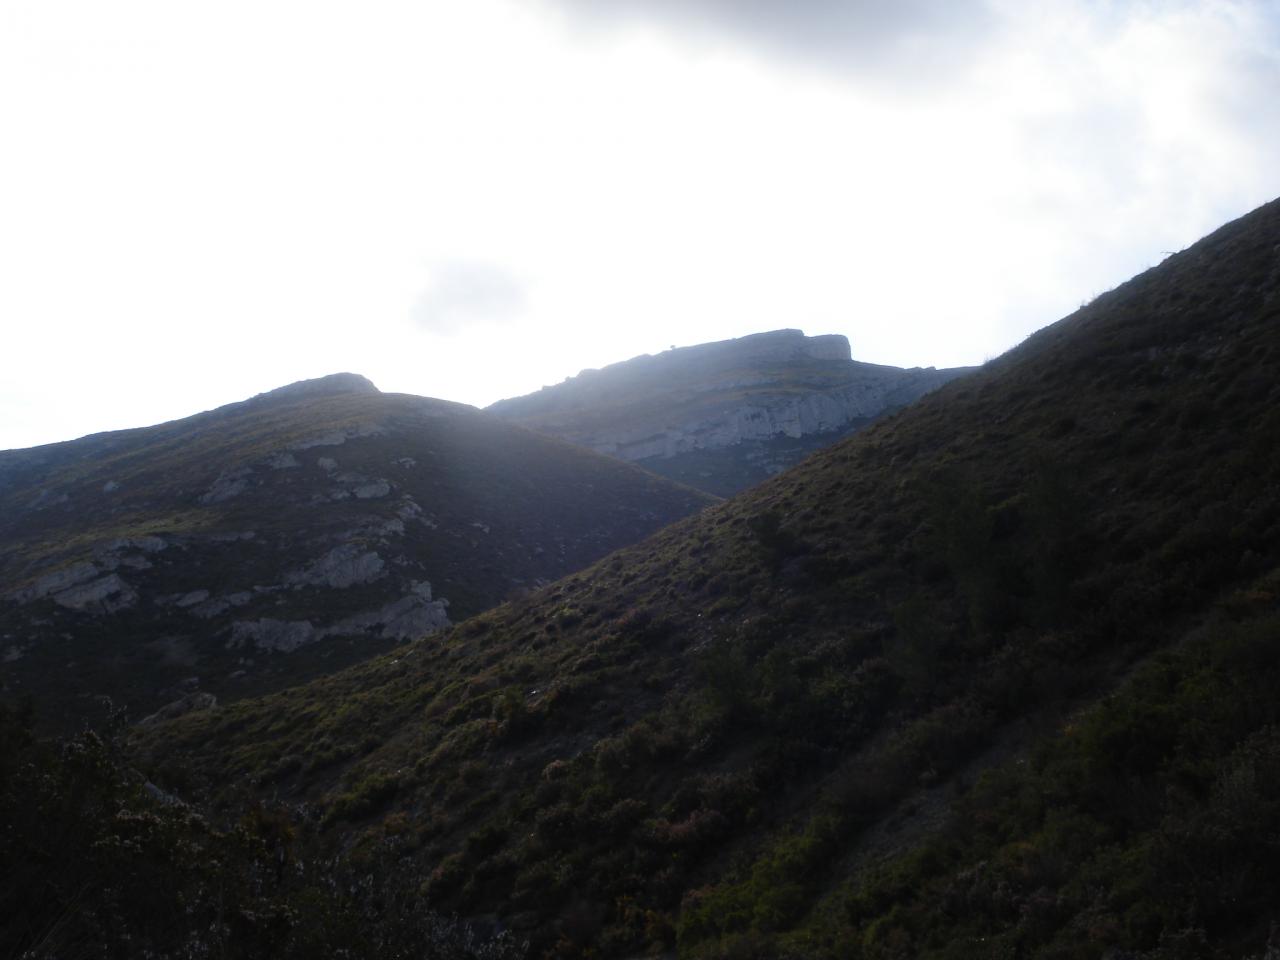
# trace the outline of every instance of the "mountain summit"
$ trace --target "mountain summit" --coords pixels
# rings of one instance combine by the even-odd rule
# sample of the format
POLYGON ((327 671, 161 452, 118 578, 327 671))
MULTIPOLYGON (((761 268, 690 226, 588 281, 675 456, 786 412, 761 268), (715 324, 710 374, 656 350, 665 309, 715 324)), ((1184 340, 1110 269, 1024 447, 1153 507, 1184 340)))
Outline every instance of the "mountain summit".
POLYGON ((198 692, 226 699, 287 685, 429 633, 578 568, 711 502, 711 498, 631 466, 500 421, 469 406, 407 395, 381 393, 365 377, 344 373, 291 385, 182 420, 0 455, 0 693, 33 696, 50 726, 71 726, 97 712, 102 696, 128 706, 136 717, 198 692))
POLYGON ((905 369, 853 361, 848 340, 841 335, 807 336, 800 330, 786 329, 645 355, 582 374, 536 393, 495 403, 488 410, 513 422, 578 443, 716 494, 727 495, 765 479, 889 411, 903 406, 968 370, 905 369))
POLYGON ((333 394, 352 393, 379 393, 378 388, 368 379, 361 375, 348 372, 344 372, 296 382, 255 396, 250 402, 257 402, 269 400, 287 400, 333 394))

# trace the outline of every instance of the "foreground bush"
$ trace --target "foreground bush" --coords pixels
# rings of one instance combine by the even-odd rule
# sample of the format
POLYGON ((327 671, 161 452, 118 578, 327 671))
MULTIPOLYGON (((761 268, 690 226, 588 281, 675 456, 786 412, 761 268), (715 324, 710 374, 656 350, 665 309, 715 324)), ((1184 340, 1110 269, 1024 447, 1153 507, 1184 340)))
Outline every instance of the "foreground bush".
POLYGON ((313 828, 303 812, 250 805, 230 827, 216 827, 193 808, 149 784, 123 764, 111 734, 89 731, 62 741, 43 741, 32 736, 30 712, 0 708, 0 888, 0 956, 31 958, 375 957, 504 960, 522 957, 526 951, 507 936, 481 937, 469 926, 426 909, 420 896, 426 880, 390 844, 377 861, 363 864, 359 874, 341 858, 310 858, 313 828))

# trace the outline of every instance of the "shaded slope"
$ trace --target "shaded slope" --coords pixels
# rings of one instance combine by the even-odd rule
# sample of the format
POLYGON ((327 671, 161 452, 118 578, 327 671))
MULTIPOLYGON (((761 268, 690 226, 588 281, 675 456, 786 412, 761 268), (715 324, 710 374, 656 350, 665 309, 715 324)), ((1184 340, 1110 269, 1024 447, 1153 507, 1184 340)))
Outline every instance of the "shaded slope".
POLYGON ((363 378, 341 375, 296 385, 184 420, 0 455, 0 651, 6 695, 32 694, 47 722, 72 723, 98 709, 94 698, 107 694, 139 715, 198 689, 225 697, 257 692, 343 665, 492 606, 511 595, 567 573, 706 504, 705 496, 603 457, 498 421, 468 406, 410 396, 381 394, 363 378))
MULTIPOLYGON (((1276 701, 1258 695, 1273 679, 1280 507, 1280 203, 1268 204, 1038 334, 1007 355, 741 497, 685 520, 533 595, 472 619, 436 639, 278 696, 205 713, 148 733, 141 744, 187 790, 237 777, 319 804, 336 839, 370 851, 392 844, 421 863, 434 904, 468 913, 495 913, 563 956, 591 946, 607 957, 677 946, 682 955, 988 955, 985 937, 1002 936, 1007 950, 1094 958, 1111 948, 1148 952, 1191 927, 1235 956, 1261 949, 1277 892, 1273 874, 1244 865, 1258 884, 1228 909, 1162 892, 1148 873, 1080 873, 1080 850, 1110 842, 1121 862, 1143 855, 1125 844, 1166 815, 1154 797, 1183 757, 1184 818, 1230 769, 1254 780, 1252 826, 1280 829, 1268 725, 1280 723, 1276 701), (1049 869, 1019 873, 1019 860, 972 885, 981 913, 959 901, 925 902, 911 893, 981 864, 983 853, 1044 824, 1018 794, 1039 789, 1023 764, 1009 768, 1006 809, 979 790, 967 816, 985 815, 983 843, 933 849, 910 804, 964 795, 958 775, 993 763, 1115 689, 1120 702, 1148 703, 1136 721, 1093 739, 1086 763, 1051 775, 1064 808, 1090 792, 1103 804, 1113 789, 1129 825, 1044 848, 1049 869), (1231 637, 1175 663, 1163 687, 1129 670, 1218 624, 1231 637), (1109 875, 1133 885, 1118 905, 1080 896, 1041 910, 1034 896, 1109 875), (1233 683, 1243 706, 1233 722, 1216 722, 1233 683), (870 867, 898 854, 907 859, 874 875, 870 867), (901 848, 884 841, 902 823, 901 848)), ((1208 856, 1223 876, 1238 881, 1224 847, 1208 856)))

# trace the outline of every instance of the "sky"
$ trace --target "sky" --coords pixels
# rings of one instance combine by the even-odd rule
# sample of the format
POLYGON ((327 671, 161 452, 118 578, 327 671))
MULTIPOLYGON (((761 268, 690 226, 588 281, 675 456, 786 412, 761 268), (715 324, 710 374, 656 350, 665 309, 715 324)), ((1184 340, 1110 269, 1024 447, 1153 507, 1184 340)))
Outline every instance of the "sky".
POLYGON ((219 0, 0 0, 0 450, 173 419, 306 378, 352 370, 391 390, 484 405, 637 354, 786 327, 848 336, 856 359, 911 367, 979 364, 1218 226, 1280 194, 1280 5, 1269 0, 392 0, 219 0))

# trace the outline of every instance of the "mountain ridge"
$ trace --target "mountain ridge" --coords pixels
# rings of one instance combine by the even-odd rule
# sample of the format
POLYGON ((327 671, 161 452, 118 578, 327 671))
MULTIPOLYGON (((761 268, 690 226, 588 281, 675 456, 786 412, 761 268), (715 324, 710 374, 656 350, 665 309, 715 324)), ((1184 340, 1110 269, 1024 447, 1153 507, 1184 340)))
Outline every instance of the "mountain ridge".
POLYGON ((1005 355, 747 492, 425 642, 288 692, 157 725, 137 735, 140 756, 154 776, 192 793, 239 779, 309 805, 344 851, 375 864, 382 849, 414 864, 429 904, 469 916, 495 916, 551 955, 638 955, 903 958, 1007 955, 1169 957, 1262 955, 1280 884, 1272 838, 1280 829, 1280 709, 1274 697, 1280 574, 1280 201, 1272 201, 1034 335, 1005 355), (857 854, 879 841, 874 863, 857 854))
POLYGON ((106 693, 146 713, 198 690, 234 697, 291 682, 438 628, 565 572, 710 501, 703 495, 611 460, 500 422, 467 405, 379 391, 361 376, 344 374, 302 382, 177 421, 0 455, 0 643, 6 694, 35 693, 53 722, 66 723, 95 710, 91 698, 106 693))
POLYGON ((641 465, 658 473, 720 495, 730 494, 798 462, 802 457, 970 370, 906 369, 853 361, 848 339, 841 335, 805 336, 801 330, 784 329, 641 356, 590 371, 526 396, 499 401, 486 409, 518 423, 641 465))

